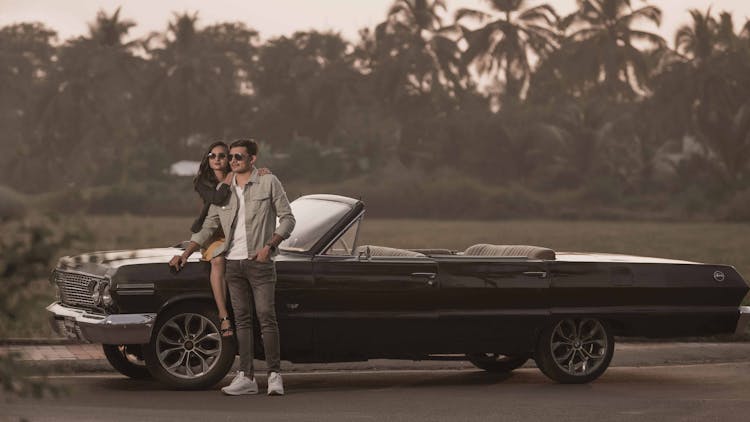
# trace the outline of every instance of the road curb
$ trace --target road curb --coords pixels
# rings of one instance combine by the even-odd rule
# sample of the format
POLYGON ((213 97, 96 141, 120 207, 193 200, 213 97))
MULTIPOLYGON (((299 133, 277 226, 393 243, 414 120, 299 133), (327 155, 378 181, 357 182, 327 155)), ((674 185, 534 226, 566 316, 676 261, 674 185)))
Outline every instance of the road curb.
POLYGON ((77 340, 65 338, 0 338, 0 346, 15 346, 38 345, 67 345, 88 344, 77 340))
POLYGON ((35 361, 25 360, 20 361, 25 365, 41 373, 50 375, 78 373, 91 373, 116 372, 105 359, 95 359, 89 360, 72 359, 68 360, 39 360, 35 361))

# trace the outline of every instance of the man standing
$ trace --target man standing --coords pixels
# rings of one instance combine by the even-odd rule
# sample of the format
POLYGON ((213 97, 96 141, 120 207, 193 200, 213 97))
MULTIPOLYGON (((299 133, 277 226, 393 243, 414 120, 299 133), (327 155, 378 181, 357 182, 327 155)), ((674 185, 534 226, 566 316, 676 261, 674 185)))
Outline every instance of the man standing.
POLYGON ((214 251, 214 256, 224 253, 226 258, 226 280, 230 293, 239 348, 240 364, 239 371, 231 383, 221 390, 228 395, 258 394, 258 386, 254 377, 253 358, 253 303, 259 319, 268 369, 268 395, 284 395, 284 390, 280 370, 280 341, 275 309, 275 293, 276 273, 273 258, 279 243, 290 236, 295 224, 288 199, 280 181, 272 173, 260 176, 254 166, 257 156, 257 144, 251 140, 237 140, 230 145, 229 155, 231 168, 235 175, 232 184, 233 194, 225 206, 211 205, 201 230, 193 235, 190 243, 181 256, 175 256, 169 264, 179 270, 185 263, 190 255, 208 241, 220 226, 227 235, 225 244, 214 251))

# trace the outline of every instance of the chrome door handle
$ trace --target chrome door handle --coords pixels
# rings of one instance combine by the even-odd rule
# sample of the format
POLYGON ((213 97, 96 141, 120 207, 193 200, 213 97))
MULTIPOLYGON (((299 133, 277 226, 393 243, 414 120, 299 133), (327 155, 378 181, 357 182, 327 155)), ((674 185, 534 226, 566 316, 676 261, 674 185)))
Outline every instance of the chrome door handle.
POLYGON ((547 276, 547 272, 543 271, 526 271, 528 272, 523 272, 523 275, 531 277, 546 278, 547 276))
POLYGON ((434 280, 436 276, 436 274, 435 273, 423 272, 415 272, 410 274, 413 277, 426 278, 430 280, 434 280))

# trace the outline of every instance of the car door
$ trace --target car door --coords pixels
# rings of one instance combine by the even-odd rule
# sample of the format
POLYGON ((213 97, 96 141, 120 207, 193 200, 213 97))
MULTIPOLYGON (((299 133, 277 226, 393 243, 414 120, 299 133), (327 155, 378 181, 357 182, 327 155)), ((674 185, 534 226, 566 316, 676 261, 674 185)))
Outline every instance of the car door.
POLYGON ((437 290, 436 278, 437 266, 435 261, 427 257, 379 256, 322 254, 313 259, 315 286, 314 300, 306 311, 315 313, 315 351, 324 354, 337 354, 345 351, 353 356, 402 356, 406 354, 423 352, 429 349, 437 320, 435 305, 437 290))
POLYGON ((516 257, 507 258, 497 257, 444 256, 436 257, 440 269, 439 310, 440 327, 446 334, 442 349, 457 352, 505 352, 531 350, 537 329, 549 318, 548 295, 550 280, 546 262, 542 260, 532 260, 516 257))
MULTIPOLYGON (((312 264, 309 256, 288 254, 280 254, 276 260, 277 277, 276 294, 275 302, 279 327, 282 338, 281 345, 283 358, 295 361, 303 361, 314 353, 313 342, 313 334, 314 320, 304 314, 298 315, 296 311, 302 303, 310 297, 314 289, 312 270, 312 264)), ((255 318, 258 334, 260 334, 259 323, 255 318)), ((261 344, 256 345, 260 348, 261 344)))

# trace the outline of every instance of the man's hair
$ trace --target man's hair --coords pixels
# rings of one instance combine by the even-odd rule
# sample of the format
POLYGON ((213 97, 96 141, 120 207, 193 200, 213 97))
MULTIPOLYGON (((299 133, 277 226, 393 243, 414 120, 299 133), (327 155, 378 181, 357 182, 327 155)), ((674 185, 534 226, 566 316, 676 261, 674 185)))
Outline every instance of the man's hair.
POLYGON ((249 155, 257 155, 258 149, 258 145, 254 140, 250 139, 239 139, 232 142, 229 148, 231 149, 237 147, 245 147, 249 155))

